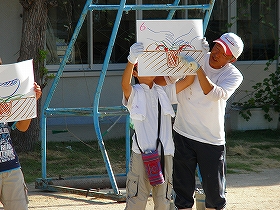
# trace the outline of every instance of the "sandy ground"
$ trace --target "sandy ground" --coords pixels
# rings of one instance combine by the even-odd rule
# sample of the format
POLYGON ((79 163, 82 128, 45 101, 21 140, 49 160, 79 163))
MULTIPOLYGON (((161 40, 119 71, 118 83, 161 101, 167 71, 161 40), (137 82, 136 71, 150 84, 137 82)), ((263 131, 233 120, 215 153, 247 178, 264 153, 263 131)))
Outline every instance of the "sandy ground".
MULTIPOLYGON (((239 210, 243 209, 248 210, 263 210, 261 209, 280 210, 280 169, 270 169, 258 173, 240 174, 229 174, 227 177, 227 197, 228 201, 227 210, 239 210)), ((44 210, 106 210, 121 210, 125 208, 125 203, 118 203, 114 201, 106 199, 97 198, 61 192, 42 192, 41 190, 35 189, 34 185, 29 185, 29 209, 44 210)), ((150 198, 147 205, 147 210, 153 210, 153 203, 151 198, 150 198)), ((125 192, 122 188, 122 192, 125 193, 125 192)), ((192 208, 196 210, 196 207, 192 208)))

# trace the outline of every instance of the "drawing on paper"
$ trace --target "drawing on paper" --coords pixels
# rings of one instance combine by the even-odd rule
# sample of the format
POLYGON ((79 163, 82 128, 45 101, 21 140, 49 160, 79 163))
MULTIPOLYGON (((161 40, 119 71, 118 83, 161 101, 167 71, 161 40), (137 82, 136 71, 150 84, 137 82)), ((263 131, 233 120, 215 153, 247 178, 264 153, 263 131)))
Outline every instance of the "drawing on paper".
POLYGON ((1 73, 0 82, 0 122, 10 122, 27 119, 33 118, 37 116, 36 111, 36 98, 34 90, 33 61, 31 60, 21 62, 13 64, 0 65, 0 75, 1 73))
POLYGON ((179 54, 188 55, 192 56, 196 61, 203 65, 201 62, 206 52, 202 47, 201 41, 203 37, 202 26, 202 20, 137 20, 137 41, 144 43, 144 53, 140 56, 138 66, 139 75, 170 76, 179 76, 193 74, 190 69, 187 68, 183 62, 181 62, 179 54))

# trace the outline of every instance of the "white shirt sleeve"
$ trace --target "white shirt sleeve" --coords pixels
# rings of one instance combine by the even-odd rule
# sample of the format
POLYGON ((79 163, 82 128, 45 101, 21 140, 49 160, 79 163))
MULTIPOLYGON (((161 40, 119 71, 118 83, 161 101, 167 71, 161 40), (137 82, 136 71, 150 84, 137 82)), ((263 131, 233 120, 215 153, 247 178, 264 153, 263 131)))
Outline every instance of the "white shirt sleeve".
POLYGON ((243 77, 241 73, 237 70, 235 71, 233 71, 229 74, 225 74, 227 75, 223 77, 223 76, 220 77, 216 84, 215 85, 212 81, 212 84, 214 87, 207 95, 208 98, 213 101, 216 101, 221 99, 226 100, 231 96, 240 85, 242 83, 243 79, 243 77))

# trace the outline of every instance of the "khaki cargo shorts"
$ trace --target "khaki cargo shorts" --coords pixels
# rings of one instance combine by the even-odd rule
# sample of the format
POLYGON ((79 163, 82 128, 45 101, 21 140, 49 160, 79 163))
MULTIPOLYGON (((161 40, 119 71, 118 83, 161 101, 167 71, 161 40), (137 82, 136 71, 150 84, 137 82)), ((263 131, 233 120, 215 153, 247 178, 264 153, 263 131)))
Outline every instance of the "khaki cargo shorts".
POLYGON ((3 205, 5 210, 27 210, 28 208, 28 204, 27 189, 21 169, 17 169, 11 171, 0 173, 0 200, 3 205))

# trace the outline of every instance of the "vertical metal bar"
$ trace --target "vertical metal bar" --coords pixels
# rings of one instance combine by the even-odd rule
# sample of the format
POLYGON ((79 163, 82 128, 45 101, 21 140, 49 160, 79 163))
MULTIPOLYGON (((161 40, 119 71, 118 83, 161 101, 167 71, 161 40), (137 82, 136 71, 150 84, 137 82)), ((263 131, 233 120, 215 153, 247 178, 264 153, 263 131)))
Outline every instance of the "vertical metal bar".
MULTIPOLYGON (((280 1, 278 1, 278 3, 276 11, 278 23, 278 36, 279 38, 280 36, 280 1)), ((278 40, 277 47, 275 52, 278 54, 275 54, 279 56, 277 56, 276 71, 278 67, 279 69, 280 61, 280 55, 279 57, 280 53, 280 39, 278 38, 278 40)))
POLYGON ((42 172, 41 170, 42 176, 42 178, 44 179, 48 178, 46 177, 47 171, 46 166, 47 162, 46 157, 47 144, 46 137, 46 117, 45 112, 42 112, 41 117, 41 148, 41 160, 42 164, 41 166, 42 172))
POLYGON ((98 141, 103 157, 110 181, 115 194, 119 194, 119 192, 114 175, 112 169, 104 143, 102 137, 99 122, 99 114, 98 109, 100 97, 101 90, 103 85, 106 73, 110 59, 112 51, 116 37, 120 23, 124 9, 125 4, 127 0, 121 0, 119 9, 117 13, 115 22, 108 46, 105 58, 100 75, 94 99, 93 114, 94 125, 97 136, 98 141))
POLYGON ((88 36, 89 50, 89 68, 92 69, 93 69, 94 61, 94 55, 93 57, 94 51, 94 45, 93 38, 94 40, 93 31, 93 12, 90 12, 89 17, 89 22, 88 26, 89 30, 88 36))
MULTIPOLYGON (((167 19, 170 20, 172 19, 176 11, 177 10, 170 10, 168 15, 167 19)), ((175 0, 172 5, 174 6, 178 6, 180 2, 180 0, 175 0)))
MULTIPOLYGON (((184 13, 185 20, 186 19, 188 18, 188 10, 185 10, 184 13)), ((188 5, 188 0, 184 0, 184 4, 187 5, 188 5)))
POLYGON ((73 33, 72 37, 68 46, 65 54, 53 82, 51 87, 49 91, 43 107, 41 117, 42 115, 41 123, 40 127, 41 127, 42 157, 42 178, 46 178, 46 118, 45 113, 44 111, 48 108, 53 95, 66 64, 66 62, 68 59, 72 50, 74 44, 76 40, 82 26, 85 18, 89 9, 89 5, 91 4, 92 0, 87 0, 87 2, 86 2, 79 20, 78 21, 77 25, 73 33))
POLYGON ((231 23, 231 25, 229 29, 232 32, 237 33, 237 24, 236 22, 237 18, 236 20, 237 14, 237 4, 236 0, 228 0, 228 14, 227 18, 228 23, 231 23), (231 18, 235 18, 235 20, 233 19, 231 18))
MULTIPOLYGON (((135 14, 136 12, 136 20, 142 20, 143 18, 143 11, 141 10, 136 10, 135 14)), ((142 5, 142 0, 136 0, 136 5, 142 5)))
POLYGON ((205 14, 203 24, 203 34, 204 36, 209 22, 210 18, 215 2, 215 0, 209 0, 209 6, 208 10, 205 11, 205 14))

